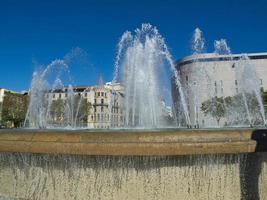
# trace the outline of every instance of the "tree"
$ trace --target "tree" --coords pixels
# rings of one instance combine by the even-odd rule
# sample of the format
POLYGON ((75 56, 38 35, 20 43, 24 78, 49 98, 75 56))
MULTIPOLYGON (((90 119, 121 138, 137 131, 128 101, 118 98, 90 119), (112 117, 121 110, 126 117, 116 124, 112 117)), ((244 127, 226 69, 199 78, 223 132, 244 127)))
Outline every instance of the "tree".
POLYGON ((267 91, 263 91, 262 89, 261 94, 262 98, 265 110, 266 112, 267 110, 267 91))
POLYGON ((238 110, 238 112, 239 112, 237 117, 241 119, 244 118, 245 118, 247 122, 248 122, 252 125, 259 125, 263 123, 263 117, 261 112, 259 98, 258 100, 254 92, 245 92, 236 95, 232 97, 232 101, 231 108, 234 110, 238 110))
POLYGON ((55 100, 51 103, 50 112, 51 117, 53 122, 58 123, 62 122, 63 121, 64 109, 64 101, 62 99, 59 99, 55 100))
POLYGON ((0 127, 2 123, 2 110, 3 102, 0 102, 0 127))
POLYGON ((19 127, 24 121, 26 116, 28 103, 28 96, 26 95, 8 92, 6 92, 3 100, 2 109, 2 122, 7 125, 10 126, 19 127))
MULTIPOLYGON (((240 93, 230 97, 230 96, 223 98, 224 97, 217 98, 219 97, 213 97, 213 98, 202 103, 201 109, 205 115, 209 115, 213 117, 217 120, 217 124, 219 125, 220 119, 227 116, 227 124, 237 125, 245 123, 255 124, 262 124, 263 119, 262 114, 260 109, 260 105, 256 96, 254 93, 244 92, 246 93, 240 93)), ((267 97, 267 93, 262 92, 263 103, 266 109, 267 97)))
POLYGON ((81 96, 76 94, 73 98, 74 99, 64 99, 66 100, 61 99, 57 99, 52 101, 50 108, 50 114, 52 122, 56 124, 60 124, 64 123, 71 126, 76 126, 78 122, 78 124, 82 124, 87 123, 88 116, 90 112, 91 107, 92 107, 90 103, 86 99, 81 96))
MULTIPOLYGON (((222 97, 218 97, 216 96, 212 98, 211 99, 206 101, 202 103, 201 109, 204 113, 205 115, 209 115, 216 119, 217 123, 218 127, 219 126, 220 120, 225 116, 226 112, 225 104, 224 103, 224 98, 222 97)), ((230 99, 227 99, 227 101, 230 101, 230 99)))
POLYGON ((82 123, 82 124, 87 123, 88 117, 91 111, 92 106, 90 102, 86 101, 88 100, 78 95, 76 95, 75 98, 74 103, 75 101, 75 109, 74 109, 76 112, 77 122, 82 123))

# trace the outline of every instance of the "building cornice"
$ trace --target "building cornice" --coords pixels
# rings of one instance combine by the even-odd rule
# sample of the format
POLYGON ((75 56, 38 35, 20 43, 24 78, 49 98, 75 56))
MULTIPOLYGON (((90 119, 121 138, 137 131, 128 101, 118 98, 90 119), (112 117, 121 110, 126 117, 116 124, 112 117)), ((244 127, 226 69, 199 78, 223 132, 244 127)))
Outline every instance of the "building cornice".
POLYGON ((176 65, 180 67, 182 66, 196 62, 207 62, 230 61, 239 60, 242 56, 247 55, 251 60, 266 59, 267 59, 267 52, 263 52, 265 53, 258 53, 240 54, 223 55, 215 54, 217 53, 199 54, 187 56, 183 58, 178 60, 176 63, 176 65))

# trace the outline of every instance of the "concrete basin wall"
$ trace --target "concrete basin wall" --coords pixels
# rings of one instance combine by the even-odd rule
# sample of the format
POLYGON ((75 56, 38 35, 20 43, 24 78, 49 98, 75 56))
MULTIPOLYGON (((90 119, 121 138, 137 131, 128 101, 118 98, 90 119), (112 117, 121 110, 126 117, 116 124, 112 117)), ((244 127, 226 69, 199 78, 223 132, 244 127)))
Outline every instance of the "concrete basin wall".
POLYGON ((223 154, 201 155, 173 156, 95 156, 73 155, 32 154, 28 153, 0 153, 0 199, 20 199, 53 200, 63 199, 70 200, 171 200, 181 199, 186 200, 267 200, 267 166, 265 153, 241 154, 223 154))
POLYGON ((108 132, 53 130, 8 130, 0 131, 0 199, 30 199, 51 200, 55 199, 100 200, 175 200, 179 199, 190 200, 267 200, 267 154, 263 152, 266 148, 265 141, 267 135, 265 130, 241 129, 232 129, 228 130, 182 130, 138 131, 112 131, 108 132))

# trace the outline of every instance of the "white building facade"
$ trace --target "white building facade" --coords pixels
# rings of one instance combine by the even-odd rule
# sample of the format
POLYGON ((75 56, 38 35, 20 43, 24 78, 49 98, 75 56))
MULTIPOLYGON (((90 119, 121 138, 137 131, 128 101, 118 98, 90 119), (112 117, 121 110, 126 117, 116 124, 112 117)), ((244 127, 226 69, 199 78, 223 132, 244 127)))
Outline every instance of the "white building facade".
MULTIPOLYGON (((91 107, 88 113, 86 128, 101 128, 105 129, 124 126, 124 115, 123 117, 124 104, 123 106, 124 101, 123 86, 119 83, 106 83, 105 85, 87 86, 83 86, 73 87, 74 95, 78 95, 87 100, 88 103, 90 103, 91 107)), ((65 100, 68 96, 67 89, 63 90, 60 90, 49 93, 51 100, 56 100, 60 99, 65 100)))
MULTIPOLYGON (((215 96, 219 97, 236 96, 240 91, 240 81, 238 77, 239 63, 240 59, 245 56, 240 54, 224 55, 220 55, 213 53, 208 54, 199 54, 186 57, 176 62, 176 67, 180 75, 181 81, 184 91, 189 115, 192 126, 201 126, 199 127, 212 126, 214 123, 214 118, 205 116, 201 109, 201 104, 206 101, 215 96)), ((245 55, 249 58, 248 62, 250 66, 256 72, 259 87, 266 91, 267 89, 267 53, 254 53, 245 55)), ((181 106, 178 102, 180 101, 177 89, 173 86, 173 98, 175 110, 182 110, 181 106)))

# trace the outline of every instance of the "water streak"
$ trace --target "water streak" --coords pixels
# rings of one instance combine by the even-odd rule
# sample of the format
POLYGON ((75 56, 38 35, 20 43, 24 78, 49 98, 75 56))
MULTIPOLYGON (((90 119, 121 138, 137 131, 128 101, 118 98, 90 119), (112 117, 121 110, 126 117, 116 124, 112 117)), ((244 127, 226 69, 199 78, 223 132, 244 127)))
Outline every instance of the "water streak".
POLYGON ((162 127, 166 126, 163 118, 164 116, 161 102, 162 98, 162 90, 161 82, 162 78, 160 73, 165 67, 164 61, 168 64, 174 77, 176 86, 179 91, 187 124, 190 124, 190 121, 186 103, 182 87, 180 82, 180 78, 163 37, 159 33, 157 29, 149 24, 142 24, 141 28, 136 29, 134 35, 127 31, 123 35, 118 46, 118 52, 116 57, 114 75, 113 81, 116 82, 120 77, 125 89, 125 110, 126 126, 131 127, 143 127, 147 128, 156 127, 162 127), (121 69, 121 74, 119 74, 119 69, 121 69))

